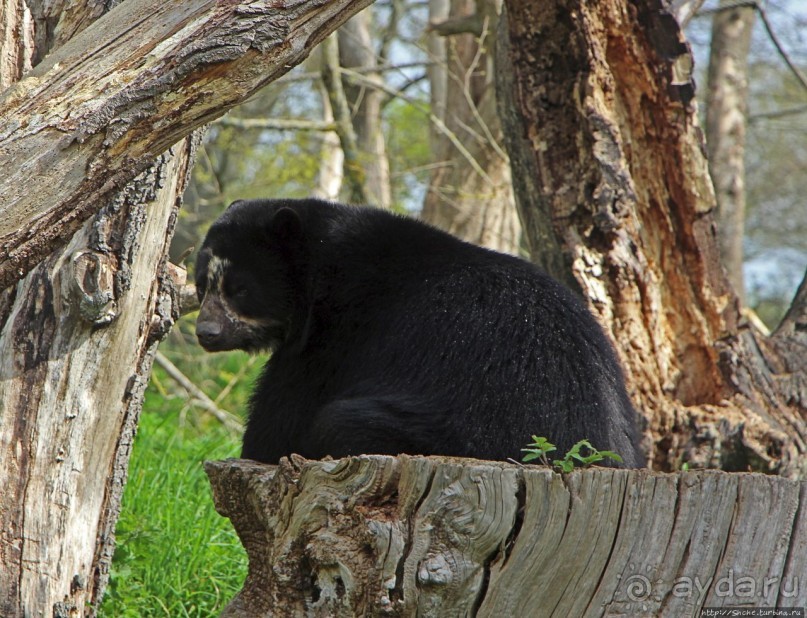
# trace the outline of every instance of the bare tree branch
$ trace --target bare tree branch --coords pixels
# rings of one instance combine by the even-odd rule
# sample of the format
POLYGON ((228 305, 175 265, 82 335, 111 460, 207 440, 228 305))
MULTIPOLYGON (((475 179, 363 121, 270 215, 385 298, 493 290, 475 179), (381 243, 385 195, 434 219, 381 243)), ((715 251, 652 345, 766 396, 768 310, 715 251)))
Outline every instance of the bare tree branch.
POLYGON ((208 412, 223 424, 229 430, 235 432, 239 432, 243 431, 243 425, 235 416, 228 412, 220 409, 212 400, 168 359, 165 355, 158 351, 155 356, 155 361, 165 370, 167 374, 183 388, 189 395, 195 399, 199 407, 208 412))
POLYGON ((337 125, 333 122, 298 119, 274 118, 236 118, 225 116, 216 121, 216 124, 243 129, 279 130, 302 131, 337 131, 337 125))
POLYGON ((686 27, 689 22, 697 13, 705 0, 670 0, 668 4, 668 9, 674 16, 682 29, 686 27))
POLYGON ((750 114, 747 119, 749 124, 763 120, 783 118, 788 116, 801 114, 807 112, 807 105, 802 105, 800 106, 767 112, 762 112, 750 114))
POLYGON ((804 89, 807 90, 807 78, 797 65, 793 62, 788 53, 783 47, 768 18, 765 9, 758 0, 739 0, 723 4, 716 8, 701 10, 697 12, 698 17, 711 15, 715 13, 741 8, 750 7, 755 9, 759 14, 769 38, 780 56, 804 89))
POLYGON ((345 174, 350 187, 350 201, 355 203, 366 204, 370 202, 365 186, 365 181, 363 168, 360 162, 356 136, 353 127, 349 105, 342 84, 340 74, 338 43, 336 36, 331 36, 323 44, 323 59, 322 78, 328 93, 336 125, 336 131, 339 136, 344 156, 344 164, 345 174))
POLYGON ((491 179, 456 135, 450 130, 442 120, 428 110, 421 102, 397 89, 391 87, 385 84, 378 84, 374 82, 370 82, 362 75, 353 71, 342 68, 341 72, 349 76, 353 79, 359 82, 363 82, 382 89, 390 96, 397 97, 409 103, 415 109, 427 115, 438 131, 445 135, 480 176, 492 184, 491 179))
POLYGON ((477 36, 481 36, 485 29, 485 19, 483 14, 477 12, 473 14, 450 18, 440 22, 434 22, 429 24, 429 30, 434 32, 441 36, 451 36, 469 33, 477 36))

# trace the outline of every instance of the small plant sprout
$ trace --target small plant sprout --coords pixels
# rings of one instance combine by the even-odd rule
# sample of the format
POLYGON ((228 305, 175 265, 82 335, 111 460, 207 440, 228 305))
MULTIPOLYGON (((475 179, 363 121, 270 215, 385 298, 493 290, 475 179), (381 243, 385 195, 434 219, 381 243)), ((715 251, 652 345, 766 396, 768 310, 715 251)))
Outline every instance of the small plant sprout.
POLYGON ((538 459, 545 465, 550 465, 547 456, 547 454, 558 449, 544 437, 539 437, 535 435, 532 435, 532 443, 528 444, 528 448, 521 449, 522 451, 527 453, 522 460, 524 463, 538 459))
MULTIPOLYGON (((588 466, 609 459, 619 462, 623 461, 621 456, 612 451, 606 450, 601 451, 597 449, 587 440, 581 440, 572 446, 562 459, 552 460, 552 465, 565 473, 572 472, 576 466, 581 467, 588 466)), ((545 438, 532 435, 533 443, 529 444, 527 448, 521 450, 527 453, 523 458, 523 462, 527 462, 538 459, 545 465, 549 465, 547 454, 556 450, 556 447, 545 438)))

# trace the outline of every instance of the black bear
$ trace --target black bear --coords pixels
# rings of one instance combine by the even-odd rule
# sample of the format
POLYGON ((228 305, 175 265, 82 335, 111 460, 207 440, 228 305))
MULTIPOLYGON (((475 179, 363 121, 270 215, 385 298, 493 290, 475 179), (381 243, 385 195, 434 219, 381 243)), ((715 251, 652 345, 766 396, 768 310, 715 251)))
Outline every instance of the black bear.
POLYGON ((201 306, 196 329, 199 342, 208 351, 236 349, 272 351, 252 396, 241 456, 271 464, 294 452, 308 458, 337 457, 363 453, 445 455, 495 460, 520 459, 532 433, 547 437, 563 454, 579 439, 589 439, 597 448, 614 450, 623 457, 625 467, 643 467, 634 410, 627 395, 617 358, 603 331, 580 299, 529 262, 474 246, 416 220, 385 211, 308 199, 236 201, 210 228, 197 260, 196 284, 201 306))

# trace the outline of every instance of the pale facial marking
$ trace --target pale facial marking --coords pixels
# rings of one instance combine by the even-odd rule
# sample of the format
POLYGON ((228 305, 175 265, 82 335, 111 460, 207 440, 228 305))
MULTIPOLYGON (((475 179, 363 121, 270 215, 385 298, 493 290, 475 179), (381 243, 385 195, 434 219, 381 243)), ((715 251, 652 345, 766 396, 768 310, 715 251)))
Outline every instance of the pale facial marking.
POLYGON ((224 281, 224 274, 227 268, 231 267, 231 262, 225 258, 222 258, 211 253, 207 269, 207 285, 206 294, 213 294, 217 295, 225 316, 230 321, 234 323, 238 322, 249 328, 264 328, 268 326, 279 326, 283 324, 282 322, 268 317, 263 319, 254 318, 237 313, 229 303, 223 289, 224 281))
POLYGON ((215 255, 211 255, 208 263, 207 276, 207 290, 215 290, 221 297, 223 290, 223 277, 225 269, 230 266, 229 260, 219 257, 215 255))

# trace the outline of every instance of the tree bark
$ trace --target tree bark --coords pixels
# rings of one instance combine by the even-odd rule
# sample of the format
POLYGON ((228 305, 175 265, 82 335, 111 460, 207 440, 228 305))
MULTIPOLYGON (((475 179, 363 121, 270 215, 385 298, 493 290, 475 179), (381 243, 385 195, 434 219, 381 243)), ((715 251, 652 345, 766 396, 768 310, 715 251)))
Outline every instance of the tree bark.
POLYGON ((568 0, 538 3, 508 0, 509 71, 500 63, 500 95, 516 113, 505 118, 511 159, 519 163, 518 205, 527 227, 530 248, 542 246, 542 233, 550 237, 557 252, 532 256, 563 280, 573 280, 613 339, 627 374, 632 397, 649 422, 646 435, 653 468, 675 470, 681 463, 732 470, 758 470, 792 476, 807 475, 807 409, 803 383, 807 365, 807 337, 796 328, 786 341, 764 338, 741 321, 738 300, 721 267, 714 220, 715 200, 693 103, 694 87, 689 74, 691 55, 674 18, 664 10, 662 0, 611 3, 568 0))
POLYGON ((349 103, 342 84, 339 60, 339 38, 334 34, 325 41, 322 46, 323 61, 322 68, 322 80, 328 96, 344 158, 343 162, 344 176, 348 186, 348 201, 355 204, 370 204, 370 195, 367 188, 365 168, 362 162, 357 139, 353 124, 349 103))
POLYGON ((744 305, 743 251, 746 203, 745 168, 745 142, 747 118, 748 57, 755 14, 755 7, 729 7, 729 1, 721 0, 721 8, 713 17, 706 101, 706 142, 710 173, 715 189, 720 257, 740 302, 744 305))
POLYGON ((19 80, 26 71, 30 70, 34 51, 34 36, 31 16, 24 0, 0 0, 0 13, 3 17, 0 21, 0 72, 0 91, 19 80))
POLYGON ((114 547, 114 532, 134 433, 157 344, 177 316, 176 298, 166 271, 166 258, 181 193, 188 177, 194 146, 183 141, 172 154, 163 156, 73 237, 68 245, 35 268, 21 283, 5 291, 0 313, 0 458, 0 483, 5 489, 0 495, 0 591, 0 616, 27 616, 46 608, 56 616, 83 615, 86 606, 98 602, 105 586, 114 547))
MULTIPOLYGON (((345 158, 340 139, 336 131, 331 130, 322 132, 322 141, 319 166, 315 184, 311 192, 312 197, 338 202, 344 178, 344 170, 345 158)), ((323 110, 323 122, 334 126, 335 119, 328 91, 323 81, 318 79, 316 86, 319 92, 323 110)), ((322 67, 325 60, 323 46, 319 46, 320 67, 322 67)))
POLYGON ((705 606, 804 607, 807 595, 802 579, 807 566, 807 483, 761 475, 701 471, 669 475, 637 470, 592 469, 561 476, 541 467, 443 458, 364 456, 333 461, 284 460, 277 467, 236 460, 206 463, 218 512, 231 520, 249 555, 249 572, 243 588, 222 615, 228 618, 270 616, 537 616, 694 616, 705 606))
POLYGON ((370 1, 314 0, 285 4, 262 2, 225 3, 202 0, 175 3, 152 0, 130 0, 117 7, 43 61, 27 77, 3 93, 0 103, 0 116, 5 120, 0 135, 0 290, 12 284, 79 228, 113 193, 146 168, 162 152, 197 127, 217 117, 302 60, 314 45, 370 1))
POLYGON ((479 32, 457 32, 455 28, 448 28, 450 35, 442 42, 429 43, 432 54, 442 53, 441 57, 431 58, 436 66, 430 69, 433 112, 462 143, 478 165, 474 169, 443 131, 432 130, 431 140, 433 157, 438 164, 432 174, 422 210, 422 219, 468 241, 506 253, 519 254, 521 227, 515 206, 508 158, 502 147, 502 130, 496 110, 493 57, 496 43, 497 3, 478 3, 473 0, 451 0, 449 14, 445 15, 445 4, 430 2, 432 29, 429 38, 444 37, 442 26, 460 23, 479 28, 479 32))
MULTIPOLYGON (((6 463, 0 476, 6 490, 0 498, 0 592, 0 614, 11 617, 49 609, 57 616, 76 615, 85 604, 97 601, 105 584, 114 546, 113 535, 132 437, 158 336, 173 320, 170 284, 166 284, 164 256, 178 203, 176 193, 184 188, 190 161, 189 146, 182 146, 176 156, 163 158, 147 175, 131 185, 90 224, 74 236, 69 247, 40 266, 23 281, 0 294, 0 458, 6 463), (145 224, 145 206, 152 206, 153 218, 145 224)), ((40 57, 51 47, 61 45, 66 23, 75 31, 97 16, 97 6, 76 2, 62 15, 55 4, 30 3, 24 21, 37 27, 10 29, 18 38, 3 42, 25 50, 28 59, 40 57)), ((6 13, 6 27, 20 17, 6 13)), ((19 72, 4 77, 19 79, 19 72)))

